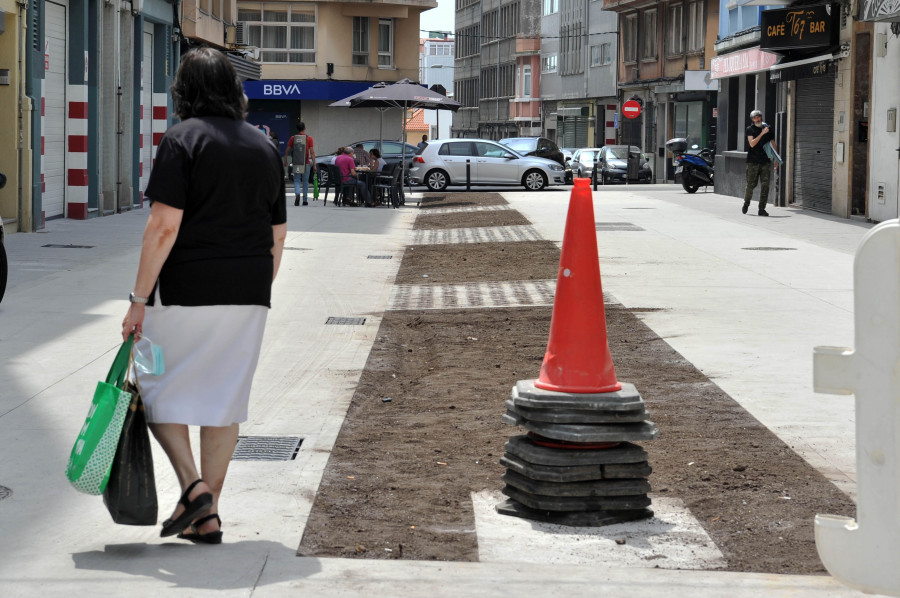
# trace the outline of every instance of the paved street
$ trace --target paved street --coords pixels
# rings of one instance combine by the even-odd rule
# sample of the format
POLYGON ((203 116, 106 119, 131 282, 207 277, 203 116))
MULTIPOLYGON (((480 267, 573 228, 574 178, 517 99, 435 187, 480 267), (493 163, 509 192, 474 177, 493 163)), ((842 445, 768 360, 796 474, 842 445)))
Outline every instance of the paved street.
MULTIPOLYGON (((6 499, 0 491, 0 582, 3 596, 132 595, 198 596, 214 592, 226 596, 583 596, 862 596, 826 576, 807 577, 659 569, 616 563, 615 557, 580 565, 577 556, 532 563, 517 555, 521 532, 487 526, 475 530, 485 550, 479 563, 462 563, 300 558, 295 554, 323 471, 390 297, 403 248, 412 241, 416 195, 401 209, 346 209, 316 204, 296 209, 289 195, 287 245, 281 271, 273 289, 273 303, 243 435, 303 437, 303 443, 294 461, 233 461, 221 506, 226 544, 215 548, 158 538, 158 528, 115 526, 98 498, 76 494, 64 477, 65 464, 97 380, 104 377, 119 341, 118 331, 135 275, 147 210, 85 221, 52 220, 43 232, 8 237, 11 274, 7 294, 0 306, 0 485, 12 491, 6 499), (329 316, 366 318, 363 326, 326 326, 329 316)), ((603 289, 626 307, 654 308, 639 315, 647 325, 851 497, 856 489, 853 399, 812 393, 812 348, 817 345, 853 345, 852 265, 854 249, 872 225, 792 209, 770 208, 770 219, 740 214, 740 199, 705 193, 687 195, 678 185, 602 187, 594 194, 603 289)), ((517 189, 503 194, 544 239, 561 242, 569 194, 561 189, 531 194, 517 189)), ((161 451, 155 455, 161 519, 167 517, 178 496, 177 483, 161 451)))

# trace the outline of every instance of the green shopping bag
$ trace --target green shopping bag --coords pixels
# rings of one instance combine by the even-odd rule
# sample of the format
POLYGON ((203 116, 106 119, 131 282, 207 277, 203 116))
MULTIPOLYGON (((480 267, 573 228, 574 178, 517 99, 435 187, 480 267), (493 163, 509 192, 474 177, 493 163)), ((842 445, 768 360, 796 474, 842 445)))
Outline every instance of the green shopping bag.
POLYGON ((66 475, 71 484, 80 492, 93 495, 102 495, 106 487, 119 441, 125 416, 131 402, 132 394, 124 390, 126 377, 131 363, 131 354, 134 338, 131 334, 120 348, 104 382, 98 382, 89 413, 72 449, 66 471, 66 475))
POLYGON ((317 173, 316 171, 313 171, 313 199, 318 201, 319 195, 319 183, 317 173))

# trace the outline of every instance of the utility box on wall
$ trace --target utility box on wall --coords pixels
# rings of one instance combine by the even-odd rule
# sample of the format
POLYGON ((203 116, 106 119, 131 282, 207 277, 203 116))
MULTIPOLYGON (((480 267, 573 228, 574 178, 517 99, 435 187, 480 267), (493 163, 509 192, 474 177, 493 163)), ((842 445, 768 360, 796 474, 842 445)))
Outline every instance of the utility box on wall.
POLYGON ((887 115, 886 132, 897 132, 897 108, 892 108, 887 110, 887 115))

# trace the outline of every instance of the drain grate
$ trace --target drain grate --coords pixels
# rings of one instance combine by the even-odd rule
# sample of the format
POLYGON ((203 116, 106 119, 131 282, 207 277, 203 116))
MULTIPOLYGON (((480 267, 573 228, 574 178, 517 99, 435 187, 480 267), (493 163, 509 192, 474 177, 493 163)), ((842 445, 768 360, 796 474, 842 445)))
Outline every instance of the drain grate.
POLYGON ((6 487, 2 486, 0 486, 0 500, 2 500, 11 496, 13 492, 12 491, 12 490, 6 487))
POLYGON ((291 436, 285 437, 239 436, 231 461, 286 461, 295 460, 304 438, 291 436))
POLYGON ((646 230, 641 227, 627 222, 595 222, 595 227, 597 231, 632 231, 636 232, 646 230))
POLYGON ((286 246, 282 249, 286 250, 301 251, 309 251, 312 250, 308 248, 288 247, 286 246))
POLYGON ((368 258, 366 259, 379 259, 388 260, 393 258, 393 256, 391 255, 370 255, 366 257, 368 258))
POLYGON ((76 249, 83 249, 94 248, 95 246, 82 245, 64 244, 47 244, 42 246, 44 248, 53 248, 76 249))
POLYGON ((797 250, 797 248, 787 247, 746 247, 742 250, 755 251, 788 251, 797 250))
POLYGON ((328 317, 325 324, 328 325, 361 325, 365 324, 366 318, 362 317, 335 317, 331 316, 333 317, 328 317))

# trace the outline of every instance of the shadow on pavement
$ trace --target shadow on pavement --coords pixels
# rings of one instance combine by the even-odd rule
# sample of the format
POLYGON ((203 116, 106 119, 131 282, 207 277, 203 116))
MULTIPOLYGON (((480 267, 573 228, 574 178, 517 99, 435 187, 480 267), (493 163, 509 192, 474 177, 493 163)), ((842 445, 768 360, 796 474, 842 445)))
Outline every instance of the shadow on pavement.
POLYGON ((104 549, 71 554, 76 569, 101 572, 116 572, 163 581, 174 587, 219 590, 254 588, 258 585, 283 581, 287 572, 290 579, 298 580, 320 572, 322 567, 317 559, 297 559, 296 550, 272 541, 252 540, 227 543, 214 547, 181 543, 148 544, 136 543, 106 545, 104 549), (275 574, 263 575, 268 564, 275 574), (288 563, 288 567, 274 566, 275 562, 288 563), (290 565, 296 561, 296 568, 290 565))

